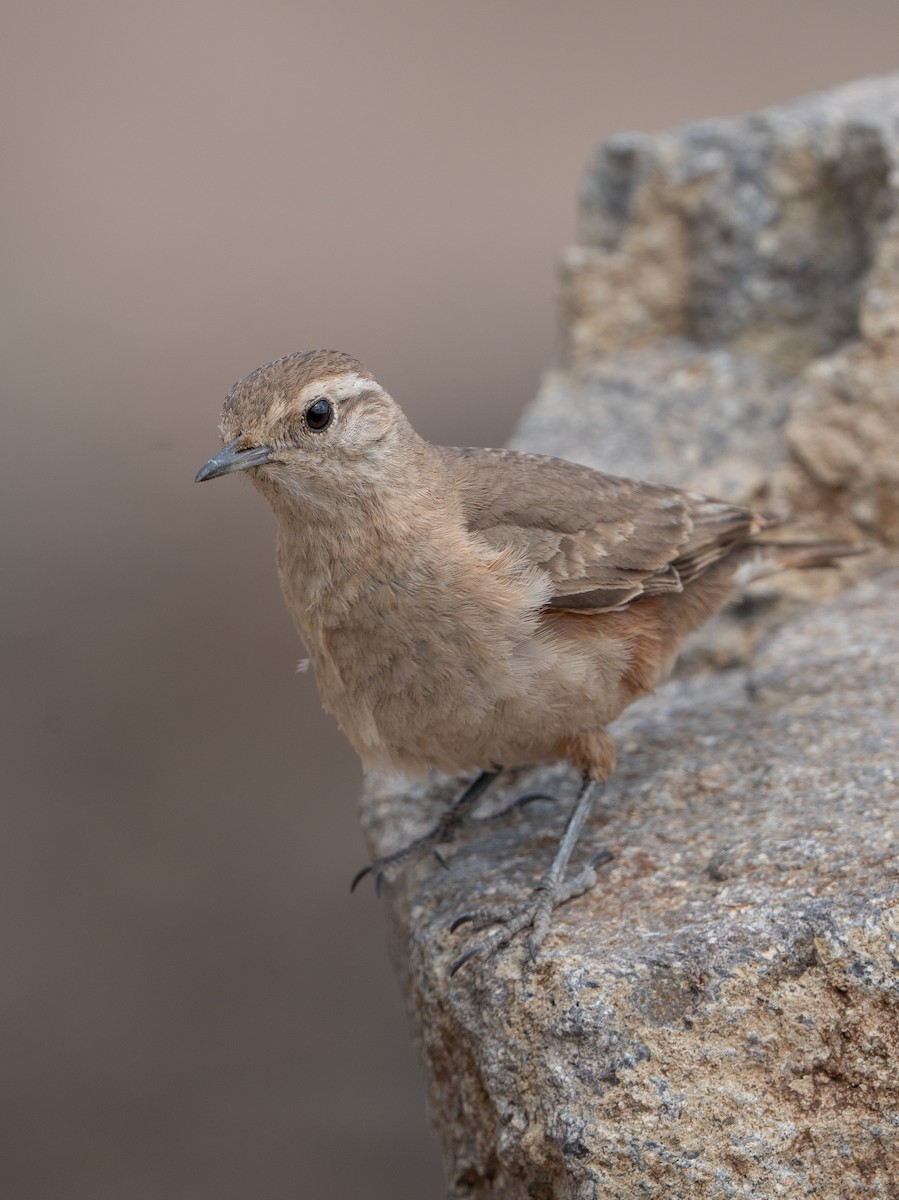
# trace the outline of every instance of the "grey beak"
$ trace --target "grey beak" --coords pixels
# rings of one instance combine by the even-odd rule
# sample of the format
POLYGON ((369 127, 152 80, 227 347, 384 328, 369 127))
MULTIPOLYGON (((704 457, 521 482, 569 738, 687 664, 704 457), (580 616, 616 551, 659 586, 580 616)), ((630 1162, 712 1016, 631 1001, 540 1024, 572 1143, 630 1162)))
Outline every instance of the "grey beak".
POLYGON ((263 445, 241 450, 236 448, 240 439, 236 439, 225 447, 220 453, 208 461, 196 475, 195 482, 203 482, 230 473, 263 465, 269 462, 272 454, 272 447, 263 445))

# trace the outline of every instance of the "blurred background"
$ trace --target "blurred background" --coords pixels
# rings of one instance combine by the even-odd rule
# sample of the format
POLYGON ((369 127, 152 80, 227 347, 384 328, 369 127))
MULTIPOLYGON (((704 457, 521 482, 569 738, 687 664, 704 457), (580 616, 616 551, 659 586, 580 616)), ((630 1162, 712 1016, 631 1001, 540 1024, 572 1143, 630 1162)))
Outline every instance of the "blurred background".
POLYGON ((410 1200, 441 1195, 439 1162, 371 888, 350 898, 347 882, 367 856, 355 821, 360 769, 296 663, 302 652, 277 592, 271 516, 245 480, 194 487, 195 470, 217 450, 219 405, 231 382, 259 364, 293 350, 327 345, 359 355, 433 441, 501 444, 553 355, 554 258, 574 236, 578 180, 598 142, 620 128, 653 130, 702 116, 738 113, 898 65, 899 9, 894 0, 556 0, 392 0, 320 3, 219 0, 6 0, 0 33, 3 194, 2 250, 3 434, 2 804, 0 808, 0 1195, 18 1200, 271 1200, 292 1196, 410 1200))

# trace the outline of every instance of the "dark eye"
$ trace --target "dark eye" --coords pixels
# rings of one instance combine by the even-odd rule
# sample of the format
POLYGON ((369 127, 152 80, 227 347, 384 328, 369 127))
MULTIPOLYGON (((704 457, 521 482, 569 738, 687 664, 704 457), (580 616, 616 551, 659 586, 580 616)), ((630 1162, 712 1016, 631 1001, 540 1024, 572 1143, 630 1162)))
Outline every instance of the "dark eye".
POLYGON ((306 409, 305 418, 307 426, 314 431, 321 431, 328 427, 333 418, 333 408, 329 400, 323 397, 319 397, 306 409))

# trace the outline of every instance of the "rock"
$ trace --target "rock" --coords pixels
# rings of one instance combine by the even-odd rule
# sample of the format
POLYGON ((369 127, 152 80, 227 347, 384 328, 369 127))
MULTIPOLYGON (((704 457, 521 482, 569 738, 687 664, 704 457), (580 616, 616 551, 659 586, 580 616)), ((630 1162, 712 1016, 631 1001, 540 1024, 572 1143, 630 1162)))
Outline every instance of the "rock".
MULTIPOLYGON (((620 762, 579 854, 579 862, 604 845, 616 854, 593 891, 560 909, 535 966, 519 943, 485 963, 474 959, 450 979, 448 966, 467 944, 462 930, 449 936, 452 918, 479 903, 519 899, 550 859, 567 806, 533 803, 514 817, 473 824, 443 871, 432 861, 414 865, 385 887, 395 958, 421 1051, 452 1197, 546 1198, 895 1196, 899 1187, 899 690, 899 572, 813 610, 775 635, 751 668, 671 682, 616 723, 620 762)), ((411 793, 384 779, 370 781, 365 805, 373 849, 387 852, 425 829, 453 789, 411 793)), ((573 775, 553 769, 518 780, 518 789, 543 788, 570 799, 576 784, 573 775)))
POLYGON ((737 119, 704 121, 661 135, 620 134, 602 147, 583 188, 580 244, 565 254, 562 266, 561 361, 522 423, 515 443, 552 453, 557 428, 580 433, 579 456, 602 469, 702 487, 728 498, 767 506, 899 546, 899 75, 854 84, 777 109, 737 119))
MULTIPOLYGON (((886 570, 899 545, 899 78, 862 82, 745 119, 703 122, 659 136, 621 135, 603 147, 584 188, 580 244, 564 256, 561 359, 521 423, 514 446, 578 459, 608 471, 667 481, 797 517, 806 530, 880 541, 890 551, 843 570, 794 573, 763 582, 739 608, 704 627, 685 657, 691 667, 613 725, 620 758, 572 869, 603 846, 615 853, 594 890, 560 909, 535 965, 519 943, 448 976, 472 934, 448 932, 454 917, 475 907, 521 900, 551 859, 578 781, 563 765, 512 775, 447 854, 450 869, 415 861, 384 886, 392 951, 423 1060, 452 1198, 546 1198, 899 1197, 899 571, 857 583, 863 571, 886 570), (516 794, 535 789, 560 797, 495 817, 516 794)), ((388 853, 429 828, 463 781, 410 784, 372 777, 361 811, 373 854, 388 853)))

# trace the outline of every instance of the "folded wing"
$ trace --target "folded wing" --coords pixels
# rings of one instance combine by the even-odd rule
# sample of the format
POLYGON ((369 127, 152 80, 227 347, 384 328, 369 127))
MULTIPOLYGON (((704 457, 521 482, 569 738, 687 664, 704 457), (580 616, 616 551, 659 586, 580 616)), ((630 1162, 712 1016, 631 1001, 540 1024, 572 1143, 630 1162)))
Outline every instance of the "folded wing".
POLYGON ((501 450, 441 448, 441 455, 457 480, 468 525, 495 548, 514 547, 528 562, 548 572, 554 587, 549 607, 588 613, 614 610, 645 597, 679 591, 769 523, 750 511, 673 487, 610 476, 564 460, 501 450))

